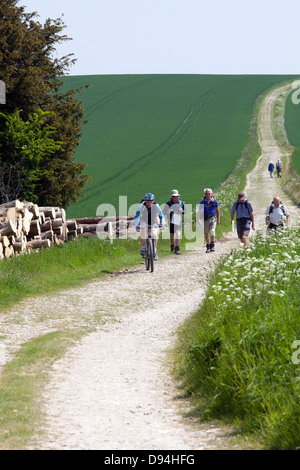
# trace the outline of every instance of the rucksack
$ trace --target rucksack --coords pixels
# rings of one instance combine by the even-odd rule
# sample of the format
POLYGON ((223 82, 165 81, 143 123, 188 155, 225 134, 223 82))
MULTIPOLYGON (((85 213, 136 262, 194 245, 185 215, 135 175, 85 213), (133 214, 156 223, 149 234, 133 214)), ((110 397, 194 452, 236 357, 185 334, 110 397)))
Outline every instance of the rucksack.
MULTIPOLYGON (((214 195, 211 195, 211 199, 210 203, 211 202, 213 207, 216 208, 216 200, 214 195)), ((204 210, 204 220, 206 220, 210 217, 208 217, 208 212, 207 214, 204 210)), ((204 197, 200 203, 200 205, 205 203, 206 202, 206 197, 204 197)))
POLYGON ((238 200, 236 200, 236 211, 238 208, 238 204, 245 204, 245 207, 248 211, 250 215, 250 211, 248 205, 248 201, 246 200, 243 202, 242 202, 238 200))
MULTIPOLYGON (((279 207, 282 211, 284 215, 285 217, 286 215, 285 209, 284 207, 281 201, 280 200, 280 204, 279 207)), ((275 207, 274 203, 272 202, 270 206, 269 212, 269 216, 272 213, 275 207)))
MULTIPOLYGON (((216 206, 216 200, 214 195, 211 196, 211 201, 209 202, 212 202, 214 209, 216 206)), ((206 202, 206 198, 204 197, 200 203, 200 204, 204 203, 203 204, 206 202)))

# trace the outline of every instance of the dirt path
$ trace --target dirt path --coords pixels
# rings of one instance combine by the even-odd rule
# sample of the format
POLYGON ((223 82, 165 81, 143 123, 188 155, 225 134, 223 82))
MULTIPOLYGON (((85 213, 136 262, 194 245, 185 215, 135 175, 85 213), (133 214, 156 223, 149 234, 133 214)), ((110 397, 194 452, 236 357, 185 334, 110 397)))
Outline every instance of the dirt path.
POLYGON ((173 398, 176 392, 166 364, 166 351, 171 347, 174 334, 180 323, 197 308, 203 298, 207 276, 221 253, 227 253, 230 246, 236 246, 236 240, 230 240, 218 247, 218 253, 208 258, 201 253, 189 253, 185 256, 162 260, 157 263, 154 275, 145 272, 143 265, 132 272, 89 285, 81 290, 81 295, 94 300, 84 308, 95 308, 95 297, 99 296, 99 302, 107 314, 114 312, 114 321, 107 323, 85 338, 63 359, 55 364, 50 385, 45 398, 47 404, 45 410, 48 428, 48 437, 40 447, 54 449, 148 449, 193 449, 206 448, 213 434, 214 440, 218 431, 211 428, 201 431, 196 425, 185 427, 173 398), (121 306, 116 312, 114 305, 121 306))
MULTIPOLYGON (((70 350, 64 358, 56 362, 50 374, 50 381, 44 397, 45 434, 36 447, 40 449, 178 450, 226 448, 226 437, 221 429, 200 425, 181 416, 179 402, 174 400, 176 389, 167 365, 168 351, 172 346, 177 328, 199 305, 204 297, 207 281, 220 257, 239 245, 236 234, 230 234, 216 245, 216 252, 208 255, 201 249, 157 262, 154 275, 146 272, 142 264, 129 272, 90 283, 81 288, 59 294, 54 304, 52 296, 22 303, 14 313, 24 327, 18 329, 19 342, 32 332, 26 322, 41 316, 41 301, 47 314, 43 316, 43 326, 35 326, 35 334, 52 330, 76 321, 80 324, 90 323, 100 313, 108 320, 70 350)), ((277 90, 267 97, 262 107, 260 124, 263 153, 254 171, 248 176, 247 195, 256 210, 256 228, 265 229, 263 212, 275 194, 279 194, 290 208, 293 219, 299 212, 279 189, 277 180, 269 178, 267 168, 270 157, 277 160, 277 149, 268 130, 271 124, 269 119, 270 107, 277 94, 277 90)))
POLYGON ((267 207, 271 202, 274 196, 279 196, 284 204, 288 207, 291 217, 291 223, 295 223, 295 220, 299 219, 299 209, 282 190, 277 179, 276 171, 274 171, 274 179, 270 178, 269 172, 266 170, 271 159, 275 164, 279 157, 281 160, 283 156, 273 136, 273 128, 272 111, 275 103, 280 95, 291 89, 291 85, 287 85, 276 89, 267 95, 260 109, 259 122, 259 139, 262 150, 262 154, 259 159, 255 168, 248 176, 247 181, 246 191, 248 199, 252 202, 255 213, 256 228, 265 230, 265 217, 264 213, 267 207))

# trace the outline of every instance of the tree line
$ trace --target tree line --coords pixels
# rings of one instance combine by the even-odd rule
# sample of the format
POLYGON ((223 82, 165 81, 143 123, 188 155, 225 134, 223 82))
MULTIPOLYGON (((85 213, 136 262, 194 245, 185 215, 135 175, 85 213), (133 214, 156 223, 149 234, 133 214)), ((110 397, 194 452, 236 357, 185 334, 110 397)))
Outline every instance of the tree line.
POLYGON ((65 26, 61 18, 53 20, 49 18, 42 25, 37 19, 37 12, 26 13, 24 6, 18 6, 18 0, 1 0, 0 7, 0 79, 5 83, 6 95, 5 104, 0 104, 0 203, 21 198, 42 205, 64 206, 77 201, 89 177, 85 172, 86 164, 75 162, 74 154, 79 143, 83 127, 87 123, 84 119, 84 111, 79 97, 86 87, 64 89, 63 79, 76 59, 70 54, 59 59, 53 57, 56 45, 61 42, 71 40, 64 33, 65 26))

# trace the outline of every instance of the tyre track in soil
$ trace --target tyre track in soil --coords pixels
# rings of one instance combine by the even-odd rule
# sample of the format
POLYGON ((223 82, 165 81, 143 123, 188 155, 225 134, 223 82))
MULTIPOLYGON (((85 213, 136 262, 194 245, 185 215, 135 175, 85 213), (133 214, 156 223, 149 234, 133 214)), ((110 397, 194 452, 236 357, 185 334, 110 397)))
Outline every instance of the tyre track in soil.
MULTIPOLYGON (((177 450, 220 449, 228 447, 226 433, 221 429, 184 418, 182 412, 188 410, 188 403, 175 399, 177 391, 168 367, 168 351, 172 348, 177 329, 191 313, 195 311, 205 296, 207 282, 221 256, 226 255, 240 245, 235 234, 229 233, 223 240, 217 243, 215 253, 205 254, 203 248, 156 262, 154 274, 145 271, 144 266, 140 265, 129 271, 97 281, 92 282, 78 289, 72 289, 57 295, 54 306, 53 297, 35 299, 33 305, 25 301, 16 313, 25 320, 41 310, 42 303, 46 302, 48 320, 44 317, 44 330, 53 330, 74 322, 88 324, 100 311, 107 320, 67 352, 66 356, 54 364, 50 372, 50 379, 43 398, 45 422, 43 427, 44 435, 33 443, 32 447, 40 449, 56 449, 151 450, 177 450), (63 308, 63 315, 58 319, 56 311, 63 308)), ((267 96, 261 108, 260 131, 263 152, 253 172, 249 175, 247 185, 247 196, 253 204, 256 215, 256 228, 264 230, 264 211, 274 195, 279 194, 290 209, 293 219, 299 218, 299 210, 281 193, 276 179, 271 180, 266 169, 271 155, 275 161, 278 149, 268 131, 270 110, 279 91, 275 90, 267 96)))

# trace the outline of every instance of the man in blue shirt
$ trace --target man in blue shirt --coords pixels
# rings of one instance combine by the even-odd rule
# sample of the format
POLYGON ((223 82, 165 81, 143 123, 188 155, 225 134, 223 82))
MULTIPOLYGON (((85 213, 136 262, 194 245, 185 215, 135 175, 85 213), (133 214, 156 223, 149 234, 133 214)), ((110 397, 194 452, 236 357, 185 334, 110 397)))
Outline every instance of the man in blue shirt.
POLYGON ((246 198, 245 192, 241 192, 238 196, 238 200, 234 202, 231 211, 231 222, 235 221, 234 220, 234 215, 236 211, 236 218, 237 230, 238 236, 241 242, 246 246, 247 244, 247 237, 249 236, 251 224, 252 222, 252 229, 255 230, 254 221, 254 214, 252 206, 250 202, 246 198))
POLYGON ((210 188, 206 188, 204 191, 204 197, 200 203, 198 214, 198 222, 201 226, 201 220, 204 214, 204 231, 206 243, 206 252, 215 252, 215 231, 216 225, 220 225, 220 213, 219 206, 217 201, 214 197, 210 188))
POLYGON ((273 161, 270 161, 269 165, 268 166, 268 170, 270 174, 270 177, 273 178, 274 165, 273 161))

